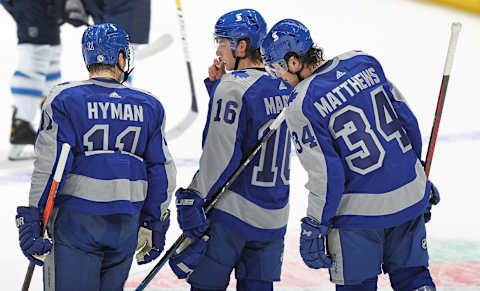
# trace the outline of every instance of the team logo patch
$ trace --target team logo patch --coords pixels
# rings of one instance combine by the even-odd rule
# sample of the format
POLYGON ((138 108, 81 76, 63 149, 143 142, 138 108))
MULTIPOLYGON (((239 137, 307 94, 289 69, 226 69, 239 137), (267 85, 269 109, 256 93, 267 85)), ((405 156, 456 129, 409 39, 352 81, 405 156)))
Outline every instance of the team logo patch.
POLYGON ((302 235, 311 236, 312 235, 312 231, 308 231, 304 229, 302 235))
POLYGON ((336 74, 337 79, 339 79, 345 75, 346 73, 341 71, 337 71, 336 74))
POLYGON ((427 249, 427 243, 426 238, 423 238, 422 241, 422 247, 423 249, 427 249))
POLYGON ((30 26, 29 28, 28 26, 28 33, 29 37, 34 38, 38 37, 39 33, 39 31, 38 27, 34 26, 30 26))

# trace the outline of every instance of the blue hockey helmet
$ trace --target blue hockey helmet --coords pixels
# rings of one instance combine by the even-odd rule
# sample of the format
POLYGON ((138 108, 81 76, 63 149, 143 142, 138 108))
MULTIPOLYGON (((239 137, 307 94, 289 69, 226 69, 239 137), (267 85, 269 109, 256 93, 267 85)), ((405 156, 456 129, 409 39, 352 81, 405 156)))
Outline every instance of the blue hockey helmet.
POLYGON ((312 46, 313 42, 308 28, 298 21, 293 19, 284 19, 275 24, 267 34, 261 44, 261 54, 267 70, 270 74, 274 75, 275 73, 269 70, 279 66, 288 72, 288 68, 284 58, 287 54, 291 52, 295 53, 299 56, 303 56, 312 46))
POLYGON ((230 40, 230 46, 233 51, 236 48, 237 44, 240 39, 247 38, 250 40, 250 44, 253 48, 258 49, 262 39, 266 33, 266 23, 264 19, 258 11, 251 9, 242 9, 238 10, 232 11, 221 16, 216 22, 215 27, 214 37, 216 41, 219 39, 226 39, 230 40))
POLYGON ((118 61, 119 52, 123 52, 129 64, 132 62, 133 54, 130 47, 129 38, 127 33, 115 24, 109 23, 102 24, 96 25, 87 28, 84 33, 82 39, 82 51, 84 60, 86 65, 95 64, 102 64, 115 65, 118 61))

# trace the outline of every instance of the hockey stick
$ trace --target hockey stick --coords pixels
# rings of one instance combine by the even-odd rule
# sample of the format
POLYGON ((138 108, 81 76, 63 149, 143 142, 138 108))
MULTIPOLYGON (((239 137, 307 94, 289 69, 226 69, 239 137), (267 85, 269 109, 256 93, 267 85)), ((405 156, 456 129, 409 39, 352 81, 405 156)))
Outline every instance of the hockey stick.
MULTIPOLYGON (((228 179, 216 193, 208 200, 204 206, 204 210, 205 214, 208 214, 225 192, 229 188, 239 175, 255 156, 256 154, 261 148, 267 142, 280 126, 285 118, 285 108, 269 126, 269 132, 250 150, 249 154, 244 157, 239 165, 228 179)), ((154 277, 179 247, 182 248, 188 245, 187 239, 182 233, 181 235, 168 250, 136 289, 135 291, 144 290, 154 277)))
POLYGON ((449 80, 450 75, 452 68, 455 51, 458 38, 461 28, 461 23, 457 22, 453 22, 451 26, 451 33, 450 37, 448 50, 442 79, 440 91, 437 103, 436 110, 431 133, 429 143, 428 149, 425 161, 425 166, 424 168, 427 179, 428 179, 429 175, 436 142, 442 113, 449 80))
MULTIPOLYGON (((54 203, 53 201, 56 195, 57 191, 58 184, 60 183, 66 163, 70 149, 70 145, 66 143, 62 144, 62 148, 54 175, 52 183, 47 200, 44 211, 43 216, 43 223, 41 229, 41 237, 44 237, 46 228, 54 203)), ((27 291, 29 288, 33 273, 36 265, 32 262, 30 262, 27 271, 22 287, 22 291, 27 291)))
POLYGON ((140 61, 141 61, 154 55, 168 48, 173 42, 173 38, 170 34, 166 33, 159 37, 154 41, 148 44, 139 50, 136 54, 135 58, 140 61))
POLYGON ((191 92, 191 105, 189 113, 184 117, 182 121, 172 128, 166 131, 166 139, 170 140, 174 139, 183 134, 186 129, 191 125, 196 118, 198 114, 198 109, 196 96, 191 66, 187 40, 183 13, 181 5, 180 0, 176 0, 177 11, 178 19, 180 27, 180 31, 182 39, 183 49, 186 62, 187 69, 189 81, 191 92))

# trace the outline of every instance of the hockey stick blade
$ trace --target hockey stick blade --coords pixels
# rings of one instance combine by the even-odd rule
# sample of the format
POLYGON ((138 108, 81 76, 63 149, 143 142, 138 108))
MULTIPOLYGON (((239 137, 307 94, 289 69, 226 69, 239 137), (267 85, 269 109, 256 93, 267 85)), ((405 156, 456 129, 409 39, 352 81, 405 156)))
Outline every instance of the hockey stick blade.
POLYGON ((140 61, 145 59, 165 50, 166 49, 173 43, 173 38, 170 34, 166 33, 159 37, 154 41, 148 44, 144 47, 142 48, 136 53, 135 58, 140 61))
MULTIPOLYGON (((281 113, 276 117, 270 125, 268 133, 260 140, 257 143, 243 159, 233 173, 228 179, 211 198, 205 203, 204 210, 205 214, 208 214, 221 197, 224 192, 229 188, 244 169, 253 159, 264 144, 266 144, 280 126, 285 119, 285 109, 283 109, 281 113)), ((146 287, 169 259, 180 246, 186 247, 187 243, 184 243, 187 238, 182 233, 178 239, 174 243, 166 252, 160 260, 154 267, 135 290, 138 291, 144 290, 146 287)))
POLYGON ((194 121, 198 115, 198 112, 190 111, 177 125, 170 129, 166 131, 166 140, 169 141, 174 139, 178 137, 184 133, 190 126, 194 121))

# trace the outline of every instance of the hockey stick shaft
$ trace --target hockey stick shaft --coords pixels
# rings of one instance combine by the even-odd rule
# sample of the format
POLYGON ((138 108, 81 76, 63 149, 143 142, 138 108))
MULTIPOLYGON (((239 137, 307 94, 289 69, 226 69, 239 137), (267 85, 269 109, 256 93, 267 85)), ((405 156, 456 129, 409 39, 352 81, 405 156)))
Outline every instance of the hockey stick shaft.
MULTIPOLYGON (((225 192, 232 184, 244 169, 251 161, 264 144, 270 139, 285 119, 285 110, 283 110, 269 126, 269 132, 260 140, 257 143, 251 150, 248 155, 245 156, 239 165, 228 179, 212 197, 211 199, 207 201, 204 207, 205 214, 208 214, 225 192)), ((188 239, 182 234, 173 244, 136 289, 136 291, 144 290, 146 287, 160 270, 179 247, 188 239)))
POLYGON ((448 85, 449 81, 450 74, 452 69, 454 56, 457 42, 461 28, 461 24, 457 22, 453 22, 451 26, 451 33, 450 37, 448 50, 446 58, 442 80, 434 119, 430 137, 428 149, 425 161, 425 168, 424 168, 427 179, 428 179, 430 171, 439 128, 448 85))
POLYGON ((181 5, 180 0, 176 0, 177 12, 181 35, 184 54, 186 62, 187 72, 190 86, 191 100, 191 104, 190 109, 187 115, 177 125, 172 128, 167 130, 166 135, 166 139, 169 140, 174 139, 183 134, 188 127, 190 127, 193 122, 196 118, 198 114, 198 107, 194 84, 193 76, 188 47, 188 43, 186 37, 186 33, 183 12, 181 5))
POLYGON ((188 44, 186 36, 186 32, 184 18, 180 0, 176 0, 177 12, 181 35, 184 54, 186 62, 187 69, 189 81, 191 92, 191 110, 194 112, 198 112, 198 108, 195 91, 192 71, 191 66, 188 44))
MULTIPOLYGON (((45 207, 43 215, 43 223, 41 229, 41 237, 44 237, 46 226, 50 217, 53 208, 54 202, 53 202, 57 192, 58 184, 60 183, 66 163, 70 149, 70 145, 66 143, 63 143, 60 155, 54 175, 45 207)), ((25 277, 22 287, 22 291, 27 291, 29 288, 35 267, 35 263, 30 262, 25 277)))

